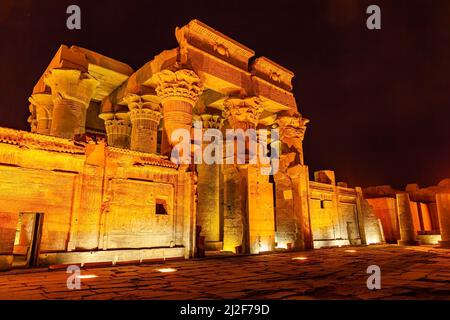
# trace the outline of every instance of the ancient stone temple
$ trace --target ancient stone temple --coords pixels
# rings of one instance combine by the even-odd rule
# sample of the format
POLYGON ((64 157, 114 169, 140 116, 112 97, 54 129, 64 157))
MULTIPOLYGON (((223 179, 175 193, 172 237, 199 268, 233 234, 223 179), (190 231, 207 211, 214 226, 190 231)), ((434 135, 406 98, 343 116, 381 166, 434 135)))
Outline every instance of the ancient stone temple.
MULTIPOLYGON (((207 251, 255 254, 275 250, 304 250, 329 246, 380 243, 386 238, 381 221, 360 188, 350 188, 335 181, 334 171, 314 172, 314 181, 310 181, 308 168, 304 161, 302 144, 309 120, 300 115, 292 89, 292 72, 265 57, 255 58, 255 52, 197 20, 175 30, 178 47, 162 52, 136 70, 124 63, 80 47, 61 46, 33 89, 29 102, 31 132, 0 128, 0 268, 80 263, 134 261, 175 258, 189 258, 207 251), (261 163, 225 164, 177 164, 169 159, 176 142, 171 133, 180 128, 193 130, 193 120, 201 121, 203 129, 279 129, 279 140, 271 139, 270 144, 278 144, 280 149, 279 170, 274 176, 261 174, 261 163)), ((437 198, 447 215, 444 222, 448 224, 448 194, 437 198)), ((447 227, 446 242, 450 234, 447 227)))

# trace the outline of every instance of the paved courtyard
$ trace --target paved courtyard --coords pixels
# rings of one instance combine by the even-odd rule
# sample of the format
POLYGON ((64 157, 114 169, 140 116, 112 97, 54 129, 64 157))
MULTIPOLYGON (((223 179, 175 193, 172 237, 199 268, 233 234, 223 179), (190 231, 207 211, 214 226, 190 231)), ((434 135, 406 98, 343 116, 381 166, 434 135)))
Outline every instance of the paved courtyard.
POLYGON ((36 269, 32 270, 16 270, 0 273, 0 299, 176 299, 450 299, 450 250, 436 249, 428 247, 368 246, 313 250, 308 252, 285 253, 182 261, 172 261, 161 264, 146 264, 109 267, 83 268, 81 274, 89 278, 81 279, 81 288, 73 290, 66 288, 68 275, 65 270, 36 269), (369 276, 366 272, 368 265, 378 265, 381 269, 381 290, 371 291, 367 289, 366 282, 369 276))

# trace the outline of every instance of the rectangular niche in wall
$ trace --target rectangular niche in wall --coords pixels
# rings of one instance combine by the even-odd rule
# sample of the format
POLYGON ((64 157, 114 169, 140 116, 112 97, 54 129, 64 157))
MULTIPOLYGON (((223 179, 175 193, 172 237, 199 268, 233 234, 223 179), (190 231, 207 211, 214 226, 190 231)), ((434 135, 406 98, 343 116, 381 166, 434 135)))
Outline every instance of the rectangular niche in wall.
POLYGON ((160 199, 156 199, 156 203, 155 214, 160 215, 168 215, 167 204, 166 200, 160 199))

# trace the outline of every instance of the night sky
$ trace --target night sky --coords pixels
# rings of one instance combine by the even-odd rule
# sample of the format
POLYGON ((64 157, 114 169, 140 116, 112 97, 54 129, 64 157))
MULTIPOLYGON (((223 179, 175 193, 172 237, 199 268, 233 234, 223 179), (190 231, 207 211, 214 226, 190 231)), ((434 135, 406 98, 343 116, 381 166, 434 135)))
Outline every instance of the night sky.
POLYGON ((60 1, 0 0, 0 126, 28 130, 28 99, 33 87, 61 44, 81 46, 124 62, 137 69, 163 50, 177 47, 173 29, 196 18, 256 51, 257 56, 266 56, 295 72, 294 89, 300 113, 311 120, 307 130, 304 144, 305 160, 311 171, 322 169, 335 169, 338 180, 347 181, 351 186, 389 184, 402 188, 407 183, 416 182, 423 186, 435 184, 445 177, 450 177, 450 52, 450 1, 392 1, 331 0, 327 1, 231 1, 222 2, 211 0, 202 2, 173 0, 159 1, 60 1), (382 13, 382 29, 373 31, 366 29, 366 7, 371 4, 380 5, 382 13), (68 30, 66 26, 66 7, 71 4, 80 5, 82 13, 82 30, 68 30))

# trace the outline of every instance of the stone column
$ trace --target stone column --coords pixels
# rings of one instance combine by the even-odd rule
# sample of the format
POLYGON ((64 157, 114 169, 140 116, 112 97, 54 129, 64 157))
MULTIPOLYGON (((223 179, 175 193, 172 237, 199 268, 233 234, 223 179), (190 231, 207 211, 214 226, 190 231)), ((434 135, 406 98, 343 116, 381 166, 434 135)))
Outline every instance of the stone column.
POLYGON ((109 146, 117 147, 119 148, 128 149, 130 145, 130 139, 131 129, 129 117, 127 113, 114 114, 109 113, 99 115, 105 121, 105 125, 107 136, 107 141, 109 146))
MULTIPOLYGON (((280 236, 285 236, 284 242, 291 243, 296 250, 308 250, 313 248, 313 241, 309 211, 309 172, 308 167, 304 165, 302 144, 308 120, 298 114, 291 116, 280 116, 277 120, 281 145, 280 168, 280 172, 276 177, 276 194, 282 196, 281 200, 277 198, 277 202, 281 204, 280 215, 277 214, 277 231, 280 236)), ((283 240, 281 237, 279 245, 284 246, 283 240)))
MULTIPOLYGON (((222 223, 220 215, 220 164, 208 164, 204 163, 197 165, 198 180, 197 183, 198 201, 197 214, 197 224, 202 227, 201 235, 205 237, 206 250, 222 250, 222 243, 220 238, 220 234, 222 223)), ((217 115, 205 114, 201 114, 199 117, 202 123, 203 130, 212 129, 220 130, 223 122, 223 118, 217 115)), ((211 142, 204 142, 202 146, 202 153, 205 149, 205 147, 211 142)))
POLYGON ((363 204, 364 200, 363 192, 361 187, 355 187, 356 197, 356 204, 358 223, 358 228, 362 246, 367 244, 367 242, 365 229, 364 220, 365 222, 365 217, 363 208, 364 208, 363 204))
POLYGON ((283 144, 289 148, 294 148, 298 156, 297 163, 302 165, 304 164, 303 147, 303 141, 306 129, 306 124, 309 123, 309 119, 304 118, 299 114, 292 116, 282 116, 278 117, 277 122, 280 132, 280 140, 283 144))
POLYGON ((157 153, 157 137, 158 129, 161 118, 161 108, 155 96, 140 96, 133 94, 127 96, 124 100, 128 103, 129 111, 130 109, 129 115, 131 122, 131 138, 130 149, 137 151, 151 153, 157 153))
MULTIPOLYGON (((191 70, 183 69, 174 72, 169 70, 162 71, 155 76, 157 84, 156 93, 160 97, 163 110, 164 137, 163 145, 167 144, 165 148, 171 149, 177 141, 172 141, 171 136, 175 129, 185 129, 190 131, 192 126, 192 110, 198 98, 202 91, 203 87, 199 77, 191 70)), ((166 154, 171 150, 162 150, 161 153, 166 154)))
POLYGON ((415 233, 410 203, 409 194, 405 193, 396 194, 397 207, 397 211, 399 223, 400 234, 401 240, 398 240, 398 244, 406 246, 413 246, 421 244, 416 239, 416 231, 415 233))
POLYGON ((439 222, 440 228, 441 240, 439 243, 441 247, 446 248, 450 248, 450 192, 440 192, 436 194, 436 200, 439 222))
MULTIPOLYGON (((273 197, 273 189, 268 177, 261 174, 262 166, 258 163, 248 164, 248 156, 250 152, 257 152, 251 148, 247 140, 244 148, 246 164, 237 164, 238 151, 237 144, 232 142, 225 147, 234 149, 234 164, 224 164, 224 238, 224 248, 229 248, 237 244, 241 245, 244 252, 257 253, 272 250, 274 246, 275 236, 273 197)), ((240 129, 245 131, 249 129, 255 129, 258 124, 259 117, 263 110, 260 99, 256 97, 239 98, 233 97, 225 100, 223 114, 232 129, 236 130, 240 129)))
POLYGON ((76 136, 85 132, 86 111, 97 87, 99 82, 90 75, 79 70, 65 69, 52 69, 46 76, 44 80, 46 84, 51 88, 53 104, 53 115, 51 125, 50 134, 54 136, 65 138, 72 139, 76 136))
POLYGON ((292 184, 293 212, 295 224, 295 228, 297 232, 296 238, 294 244, 294 248, 300 250, 309 250, 313 248, 313 239, 309 211, 309 171, 307 166, 303 165, 298 165, 288 168, 287 173, 291 180, 292 184))
POLYGON ((51 94, 34 94, 28 99, 31 104, 30 109, 31 115, 29 121, 32 125, 31 126, 31 131, 36 133, 48 135, 50 134, 52 120, 53 110, 53 102, 51 94))

